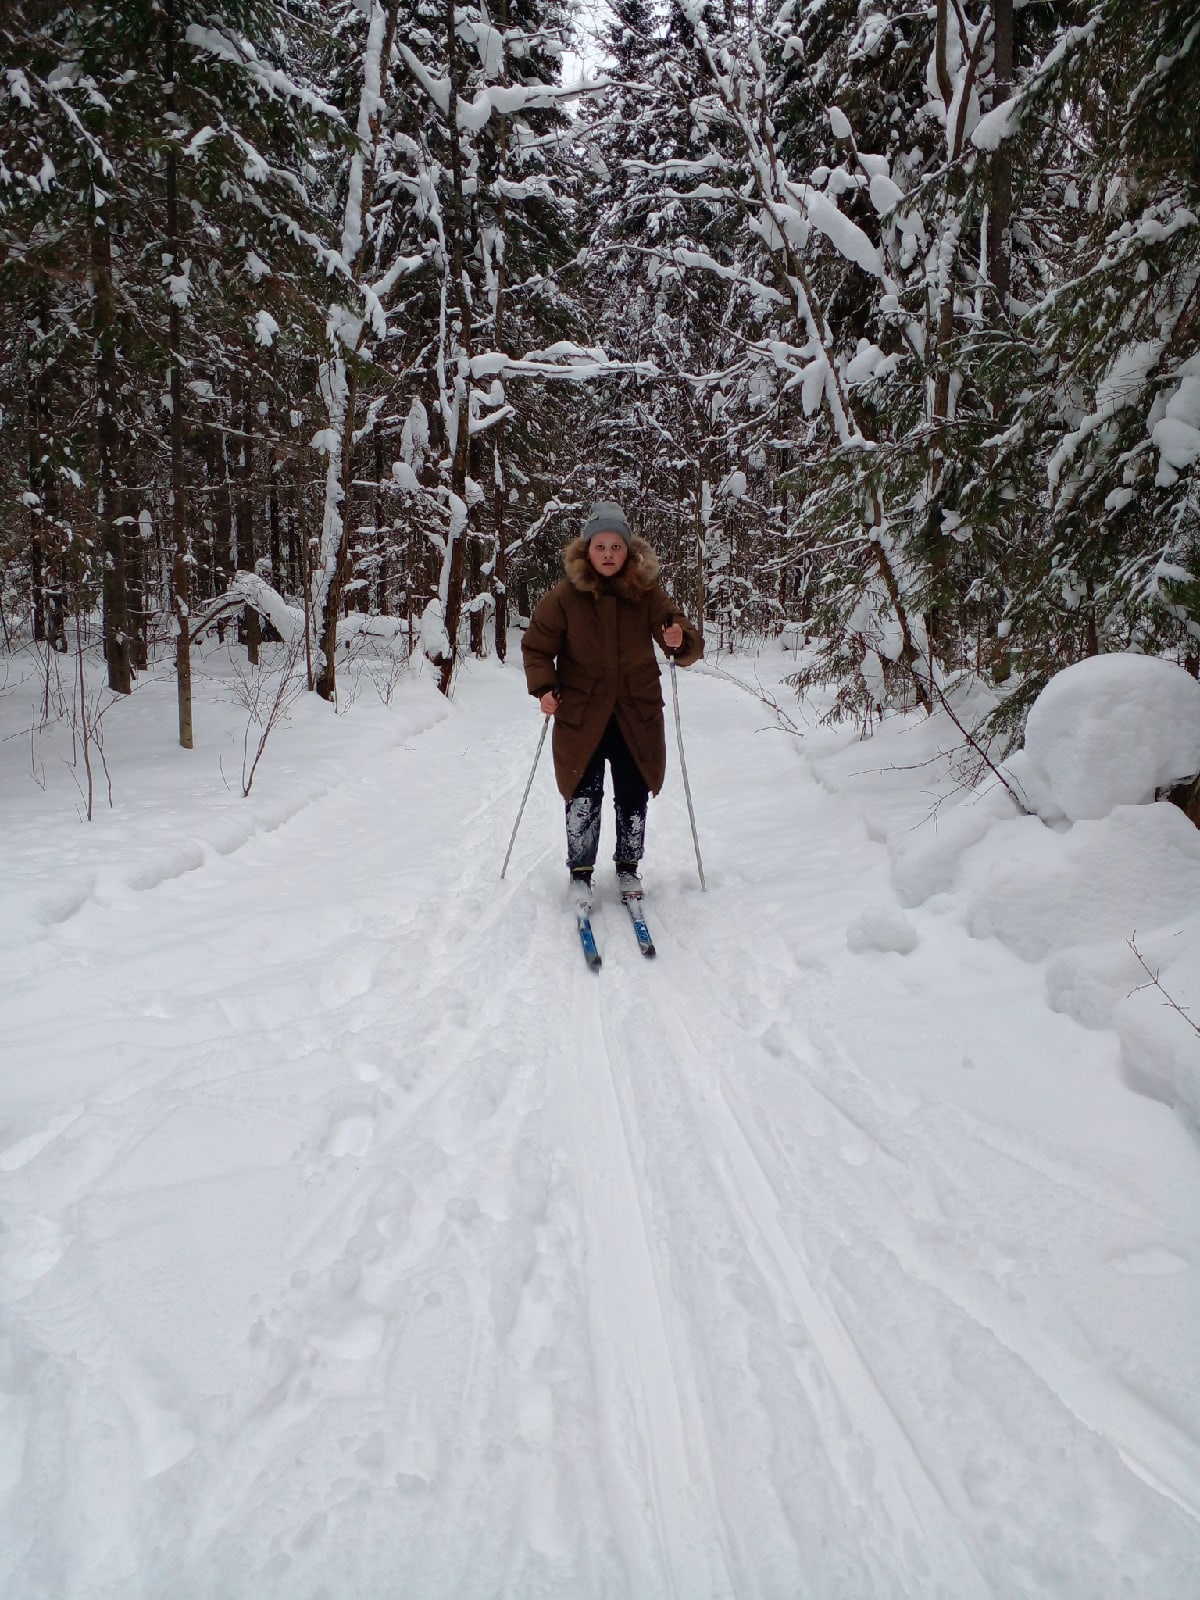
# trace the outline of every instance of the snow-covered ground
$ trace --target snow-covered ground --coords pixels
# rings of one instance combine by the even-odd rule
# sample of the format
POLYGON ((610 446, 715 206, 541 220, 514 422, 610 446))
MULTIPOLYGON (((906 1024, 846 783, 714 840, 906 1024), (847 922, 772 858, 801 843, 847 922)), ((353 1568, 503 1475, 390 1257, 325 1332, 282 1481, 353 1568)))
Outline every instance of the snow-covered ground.
POLYGON ((678 774, 652 808, 646 878, 658 960, 643 961, 604 870, 595 922, 605 967, 585 969, 564 900, 560 804, 544 761, 503 884, 497 878, 540 728, 515 663, 469 665, 448 708, 425 678, 404 679, 385 705, 368 680, 344 715, 302 697, 270 738, 248 799, 240 790, 245 712, 218 657, 198 687, 197 750, 173 748, 173 688, 166 670, 104 719, 114 801, 86 825, 63 728, 29 735, 31 686, 14 664, 0 696, 0 1592, 9 1600, 769 1600, 1196 1600, 1200 1580, 1200 1038, 1140 967, 1129 936, 1171 997, 1200 1016, 1200 836, 1173 807, 1120 805, 1099 819, 1050 825, 958 783, 948 720, 895 719, 868 741, 823 729, 777 685, 792 660, 779 650, 682 674, 679 686, 709 892, 700 893, 678 774), (803 727, 796 739, 740 681, 776 695, 803 727))

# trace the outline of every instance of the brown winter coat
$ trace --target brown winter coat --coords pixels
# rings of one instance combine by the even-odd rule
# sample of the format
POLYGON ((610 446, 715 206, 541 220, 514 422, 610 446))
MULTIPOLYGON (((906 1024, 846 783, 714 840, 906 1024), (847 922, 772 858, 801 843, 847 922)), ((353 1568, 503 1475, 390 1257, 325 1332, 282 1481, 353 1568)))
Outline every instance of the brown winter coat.
POLYGON ((672 619, 684 629, 684 642, 674 659, 685 667, 702 657, 703 640, 658 583, 660 562, 646 540, 633 537, 625 565, 613 579, 604 579, 589 562, 585 540, 577 537, 563 552, 565 576, 536 606, 522 644, 528 690, 535 698, 556 689, 561 697, 555 719, 552 745, 557 785, 565 800, 572 796, 614 713, 628 748, 652 793, 657 794, 665 778, 666 753, 662 687, 654 643, 662 644, 661 631, 672 619))

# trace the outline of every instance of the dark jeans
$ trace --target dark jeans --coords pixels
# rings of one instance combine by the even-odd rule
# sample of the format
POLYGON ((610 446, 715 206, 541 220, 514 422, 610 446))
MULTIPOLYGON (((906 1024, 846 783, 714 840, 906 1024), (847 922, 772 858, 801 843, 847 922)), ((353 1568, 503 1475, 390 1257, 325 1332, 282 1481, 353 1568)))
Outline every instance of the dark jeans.
POLYGON ((617 831, 614 859, 618 862, 638 862, 642 857, 649 790, 621 735, 617 722, 613 716, 566 809, 566 827, 568 850, 568 866, 573 870, 591 870, 595 865, 600 831, 605 761, 611 766, 617 831))

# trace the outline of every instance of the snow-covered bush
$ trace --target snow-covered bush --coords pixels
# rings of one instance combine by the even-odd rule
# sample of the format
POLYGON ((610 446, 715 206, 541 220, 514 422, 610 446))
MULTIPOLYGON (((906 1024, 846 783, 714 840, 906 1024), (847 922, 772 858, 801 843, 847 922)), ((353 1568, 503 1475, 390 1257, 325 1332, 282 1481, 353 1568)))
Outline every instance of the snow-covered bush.
POLYGON ((1083 660, 1053 676, 1031 709, 1026 726, 1023 763, 1014 766, 1015 777, 1032 776, 1027 801, 1039 814, 1076 821, 1106 817, 1117 805, 1152 802, 1157 792, 1200 773, 1200 682, 1171 662, 1135 654, 1107 654, 1083 660))

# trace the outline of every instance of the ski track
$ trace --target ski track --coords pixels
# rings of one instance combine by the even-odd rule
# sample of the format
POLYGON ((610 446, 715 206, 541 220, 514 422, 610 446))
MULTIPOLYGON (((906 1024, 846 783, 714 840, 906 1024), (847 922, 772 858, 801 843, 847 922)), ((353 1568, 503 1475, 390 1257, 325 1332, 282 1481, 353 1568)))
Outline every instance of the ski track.
POLYGON ((450 719, 226 853, 197 848, 180 871, 71 900, 14 1007, 12 1047, 61 1068, 62 1092, 28 1099, 1 1136, 0 1593, 26 1600, 254 1600, 404 1595, 406 1600, 1009 1600, 1186 1600, 1200 1555, 1200 1440, 1133 1358, 1123 1363, 1061 1303, 1037 1219, 1087 1248, 1099 1211, 1130 1231, 1123 1279, 1166 1284, 1187 1261, 1150 1236, 1146 1201, 1020 1132, 911 1088, 848 1021, 861 1003, 842 930, 884 872, 884 854, 735 686, 696 675, 687 705, 704 704, 704 745, 691 752, 712 892, 699 896, 683 800, 673 780, 651 812, 647 912, 660 956, 645 962, 603 870, 594 922, 604 971, 584 969, 561 881, 559 801, 544 773, 532 792, 507 883, 496 881, 537 729, 512 675, 480 675, 450 719), (741 750, 769 737, 772 781, 742 794, 729 784, 741 750), (98 1044, 122 1069, 102 1080, 88 1064, 98 1044))

